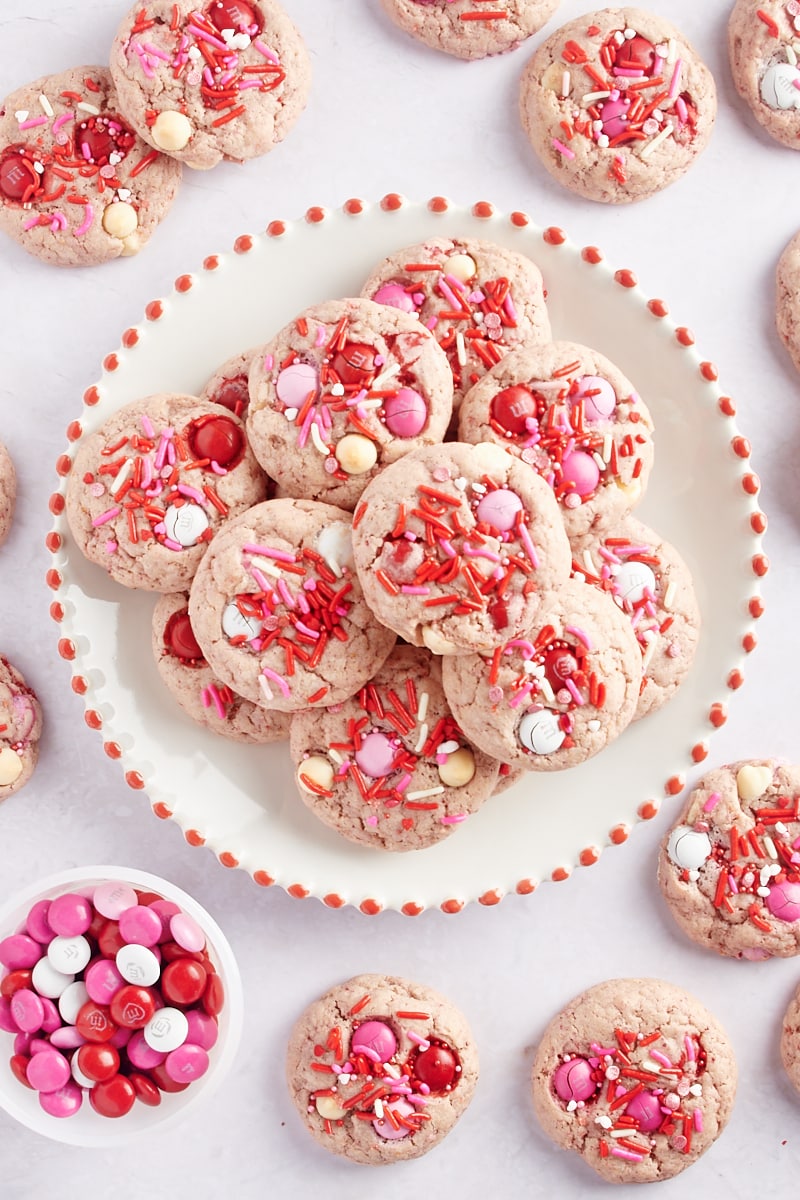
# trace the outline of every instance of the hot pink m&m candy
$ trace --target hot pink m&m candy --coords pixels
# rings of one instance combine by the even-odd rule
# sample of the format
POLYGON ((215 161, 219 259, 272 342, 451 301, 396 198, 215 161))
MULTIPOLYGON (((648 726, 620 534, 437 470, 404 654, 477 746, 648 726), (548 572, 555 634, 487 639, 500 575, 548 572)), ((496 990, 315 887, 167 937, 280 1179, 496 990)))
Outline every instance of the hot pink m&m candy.
POLYGON ((646 1132, 651 1132, 657 1129, 661 1125, 664 1115, 661 1111, 661 1104, 659 1098, 648 1091, 644 1091, 635 1096, 625 1108, 625 1114, 638 1122, 639 1129, 646 1132))
POLYGON ((412 296, 400 283, 389 283, 384 285, 374 294, 373 299, 376 303, 383 304, 410 313, 414 312, 416 307, 412 296))
POLYGON ((352 1036, 351 1043, 351 1054, 361 1054, 375 1062, 388 1063, 397 1050, 397 1040, 390 1027, 383 1021, 374 1020, 365 1022, 356 1029, 352 1036))
POLYGON ((516 493, 506 488, 499 488, 484 495, 477 506, 476 513, 479 522, 485 523, 502 532, 510 531, 514 526, 517 516, 523 509, 522 501, 516 493))
POLYGON ((10 1015, 18 1030, 27 1033, 37 1032, 42 1026, 45 1014, 42 998, 35 992, 27 987, 16 992, 10 1002, 10 1015))
POLYGON ((120 935, 126 943, 134 943, 141 946, 148 947, 154 946, 160 939, 162 931, 162 924, 158 914, 148 907, 138 905, 121 912, 119 919, 119 927, 120 935))
POLYGON ((214 1018, 199 1010, 194 1009, 186 1013, 188 1025, 187 1042, 200 1046, 208 1051, 216 1044, 219 1034, 218 1026, 214 1018))
POLYGON ((630 107, 630 101, 626 98, 620 97, 618 93, 612 93, 611 98, 598 104, 603 127, 603 133, 611 139, 626 131, 629 125, 628 116, 628 111, 630 107))
POLYGON ((127 1057, 133 1066, 141 1070, 147 1070, 159 1065, 165 1061, 166 1053, 154 1049, 147 1044, 142 1031, 138 1030, 131 1035, 126 1047, 127 1057))
POLYGON ((573 485, 574 492, 581 497, 589 496, 596 488, 600 479, 600 470, 591 455, 583 451, 573 451, 562 459, 562 473, 565 483, 573 485))
POLYGON ((428 417, 428 405, 420 393, 404 386, 393 396, 384 401, 384 410, 386 427, 393 436, 404 438, 416 437, 425 427, 428 417))
POLYGON ((390 772, 398 751, 386 734, 379 732, 372 732, 362 739, 361 745, 354 755, 356 763, 361 771, 373 779, 381 778, 390 772))
POLYGON ((35 903, 30 910, 26 919, 26 930, 29 936, 38 942, 46 945, 52 939, 54 933, 47 919, 51 902, 50 900, 45 899, 35 903))
POLYGON ((584 1101, 593 1095, 596 1089, 596 1083, 592 1076, 592 1068, 586 1059, 578 1056, 560 1064, 554 1075, 554 1086, 559 1097, 566 1102, 573 1101, 584 1101))
POLYGON ((768 909, 773 916, 785 922, 790 923, 800 920, 800 883, 788 881, 772 884, 765 902, 768 909))
POLYGON ((164 1065, 164 1069, 170 1078, 179 1083, 192 1082, 205 1074, 208 1069, 209 1061, 207 1052, 201 1047, 187 1042, 167 1055, 164 1065))
POLYGON ((32 1087, 38 1092, 53 1092, 63 1087, 70 1078, 70 1064, 64 1055, 53 1049, 46 1049, 38 1053, 34 1054, 31 1058, 27 1068, 27 1078, 32 1087))
POLYGON ((42 947, 37 941, 25 934, 14 934, 0 940, 0 963, 11 970, 22 968, 32 968, 42 956, 42 947))
POLYGON ((90 999, 101 1005, 109 1005, 115 994, 123 987, 125 982, 114 961, 107 959, 101 959, 88 966, 85 973, 84 980, 90 999))
POLYGON ((64 1086, 55 1091, 44 1093, 40 1093, 39 1100, 40 1105, 45 1112, 54 1117, 65 1118, 72 1116, 80 1109, 83 1099, 83 1093, 81 1088, 70 1079, 64 1086))
POLYGON ((54 899, 50 904, 47 914, 47 920, 53 932, 58 935, 71 938, 85 933, 91 925, 93 915, 92 904, 84 897, 74 893, 68 893, 54 899))
POLYGON ((609 418, 613 415, 617 402, 616 394, 608 380, 598 376, 584 376, 577 381, 577 390, 573 397, 574 400, 583 399, 584 418, 589 424, 609 418))

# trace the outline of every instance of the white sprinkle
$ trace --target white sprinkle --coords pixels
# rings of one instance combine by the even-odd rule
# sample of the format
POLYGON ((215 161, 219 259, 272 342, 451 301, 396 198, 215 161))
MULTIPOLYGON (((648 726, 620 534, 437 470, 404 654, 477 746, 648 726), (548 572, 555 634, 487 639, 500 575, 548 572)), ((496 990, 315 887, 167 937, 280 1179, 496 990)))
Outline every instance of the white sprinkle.
POLYGON ((605 464, 607 465, 610 460, 612 448, 612 437, 610 433, 606 433, 604 437, 602 452, 602 457, 605 464))
POLYGON ((263 675, 259 674, 258 680, 261 691, 267 701, 271 701, 274 697, 273 693, 266 678, 263 675))
POLYGON ((89 113, 90 115, 99 116, 100 114, 100 109, 93 105, 87 102, 82 101, 76 104, 76 109, 89 113))
POLYGON ((643 674, 646 673, 655 652, 657 637, 651 635, 646 638, 647 644, 642 660, 642 668, 643 674))
POLYGON ((669 584, 662 600, 662 607, 667 610, 672 608, 677 590, 677 586, 674 580, 670 580, 669 584))
POLYGON ((604 133, 600 133, 597 137, 597 146, 603 149, 607 149, 610 143, 608 135, 604 133))
POLYGON ((626 40, 632 40, 636 35, 635 30, 629 27, 625 29, 624 34, 626 40))
POLYGON ((568 1102, 567 1107, 567 1112, 574 1112, 577 1108, 577 1102, 573 1099, 568 1102))
POLYGON ((585 549, 583 553, 583 561, 588 573, 594 575, 598 574, 596 567, 589 549, 585 549))
POLYGON ((466 352, 466 348, 463 333, 459 330, 456 335, 457 360, 460 366, 465 366, 467 361, 466 352))
MULTIPOLYGON (((596 92, 586 94, 583 98, 583 103, 590 105, 600 100, 607 99, 610 95, 610 91, 598 91, 596 92)), ((600 123, 601 127, 602 129, 602 123, 600 123)))
POLYGON ((565 70, 562 75, 561 96, 564 99, 568 97, 571 89, 571 77, 569 72, 565 70))
POLYGON ((613 1123, 610 1117, 604 1114, 596 1117, 594 1122, 605 1130, 611 1129, 613 1123))
POLYGON ((596 719, 588 721, 587 726, 588 730, 592 732, 598 732, 601 727, 601 722, 596 719))
POLYGON ((454 480, 454 484, 457 490, 464 491, 467 485, 467 481, 465 477, 458 477, 454 480))
POLYGON ((297 418, 299 409, 291 407, 284 410, 284 415, 288 422, 293 422, 297 418))
POLYGON ((437 749, 437 754, 444 754, 448 755, 453 753, 459 749, 459 742, 450 739, 449 741, 441 743, 437 749))
POLYGON ((331 388, 331 395, 339 397, 345 395, 345 386, 341 383, 335 383, 331 388))
POLYGON ((54 111, 50 102, 46 95, 40 93, 39 102, 41 107, 46 116, 50 117, 54 117, 54 111))
POLYGON ((420 697, 417 716, 417 720, 419 723, 423 723, 426 717, 429 703, 429 695, 426 691, 420 697))
POLYGON ((376 1116, 379 1120, 383 1120, 384 1116, 384 1107, 383 1103, 381 1099, 376 1099, 374 1103, 374 1111, 376 1116))
POLYGON ((661 1074, 662 1066, 652 1059, 646 1059, 642 1065, 644 1069, 656 1074, 661 1074))
POLYGON ((770 889, 764 886, 760 886, 757 890, 757 894, 763 898, 765 898, 770 895, 770 889))
POLYGON ((770 858, 777 859, 778 856, 776 848, 772 839, 769 835, 764 835, 762 839, 765 847, 770 858))
POLYGON ((788 831, 785 825, 781 822, 776 822, 775 826, 775 830, 779 835, 783 837, 788 836, 788 831))
POLYGON ((318 452, 327 458, 329 455, 329 450, 322 438, 316 420, 311 425, 310 432, 311 440, 318 452))
POLYGON ((437 795, 444 793, 445 789, 443 786, 439 786, 428 789, 405 793, 405 799, 413 801, 437 795))
POLYGON ((660 131, 655 137, 645 144, 643 148, 640 152, 640 157, 643 159, 649 158, 653 151, 659 147, 667 138, 671 137, 673 131, 671 126, 667 126, 660 131))
POLYGON ((329 757, 338 765, 341 765, 344 761, 343 757, 338 751, 334 749, 329 747, 327 752, 329 757))
POLYGON ((674 39, 670 37, 668 44, 667 62, 671 64, 677 59, 677 47, 674 39))
POLYGON ((690 1094, 697 1096, 702 1095, 702 1085, 696 1083, 691 1085, 689 1089, 690 1094))
POLYGON ((122 160, 122 156, 118 153, 114 152, 109 155, 109 165, 116 165, 122 160))
POLYGON ((472 491, 482 495, 486 493, 487 489, 486 485, 476 482, 470 484, 472 491))
POLYGON ((800 56, 800 42, 795 41, 790 45, 796 55, 800 56))
POLYGON ((607 465, 605 461, 599 453, 595 451, 592 453, 592 457, 601 472, 605 469, 606 465, 607 465))
POLYGON ((189 58, 196 60, 201 57, 201 52, 198 46, 194 45, 189 48, 188 53, 189 58))
POLYGON ((374 410, 380 408, 383 403, 382 398, 376 398, 374 399, 359 401, 359 407, 366 410, 374 410))
POLYGON ((40 161, 35 161, 33 165, 35 170, 38 174, 43 175, 44 173, 44 166, 40 161))
POLYGON ((394 1079, 399 1079, 401 1076, 400 1068, 395 1064, 389 1063, 384 1065, 384 1075, 394 1079))
POLYGON ((21 123, 27 120, 29 116, 29 110, 19 110, 14 113, 15 119, 20 123, 21 123))
POLYGON ((419 737, 414 749, 416 753, 420 753, 422 750, 427 739, 428 733, 428 726, 426 722, 421 725, 419 737))
POLYGON ((279 565, 273 561, 257 555, 250 556, 250 565, 261 572, 277 578, 282 578, 282 571, 279 565))
POLYGON ((130 189, 124 188, 118 188, 117 191, 117 195, 120 201, 127 201, 131 198, 131 193, 130 189))
POLYGON ((127 458, 109 486, 109 492, 113 495, 119 490, 127 479, 133 468, 133 462, 131 458, 127 458))
POLYGON ((791 65, 795 66, 797 63, 797 55, 793 47, 787 44, 786 49, 787 60, 791 65))
POLYGON ((376 391, 384 390, 386 386, 392 378, 400 372, 400 364, 394 363, 388 366, 380 375, 376 377, 371 386, 371 390, 376 391))
POLYGON ((529 660, 525 660, 522 665, 523 672, 526 674, 531 675, 537 674, 536 666, 533 662, 529 660))
POLYGON ((555 700, 555 696, 552 688, 546 677, 541 677, 539 684, 539 688, 546 701, 552 704, 555 700))

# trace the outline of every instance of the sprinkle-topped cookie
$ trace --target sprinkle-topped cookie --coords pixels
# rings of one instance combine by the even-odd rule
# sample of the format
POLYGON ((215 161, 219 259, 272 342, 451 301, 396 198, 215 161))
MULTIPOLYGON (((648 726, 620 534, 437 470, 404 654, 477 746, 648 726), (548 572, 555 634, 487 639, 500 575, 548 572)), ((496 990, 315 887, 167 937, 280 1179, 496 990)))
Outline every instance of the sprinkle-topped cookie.
POLYGON ((205 170, 225 159, 239 162, 268 152, 286 136, 306 104, 310 82, 310 62, 302 39, 285 12, 272 0, 209 0, 204 4, 188 0, 154 0, 143 5, 138 2, 123 20, 112 47, 110 67, 126 117, 146 142, 190 166, 205 170))
POLYGON ((778 262, 776 277, 776 324, 778 333, 796 368, 800 372, 800 232, 789 241, 778 262))
POLYGON ((800 149, 800 10, 796 0, 766 0, 757 7, 751 0, 737 0, 730 15, 728 30, 729 51, 732 74, 737 90, 749 106, 755 118, 771 137, 792 149, 800 149))
POLYGON ((455 831, 491 794, 497 781, 499 764, 474 748, 462 733, 447 704, 441 682, 441 661, 426 650, 403 645, 397 646, 367 686, 346 703, 327 710, 298 714, 292 721, 291 750, 300 795, 320 819, 352 841, 387 850, 412 850, 436 843, 455 831))
POLYGON ((26 683, 22 675, 4 657, 0 656, 0 801, 4 800, 23 787, 29 780, 37 763, 39 752, 39 741, 42 730, 42 711, 36 696, 26 683))
POLYGON ((800 768, 765 760, 750 760, 710 771, 690 794, 680 818, 662 843, 658 874, 660 886, 675 920, 693 941, 720 954, 757 961, 774 956, 788 957, 800 952, 800 768))
POLYGON ((629 619, 609 597, 575 579, 542 596, 535 620, 524 632, 488 653, 448 658, 443 665, 443 683, 452 711, 467 736, 487 753, 505 763, 536 771, 553 771, 575 766, 599 752, 625 729, 633 717, 640 690, 641 656, 629 619))
POLYGON ((466 1019, 452 1003, 431 988, 389 975, 360 975, 332 989, 308 1007, 294 1027, 287 1051, 286 1074, 291 1097, 311 1136, 328 1151, 367 1165, 380 1165, 418 1157, 428 1152, 450 1131, 471 1101, 478 1075, 477 1051, 466 1019))
POLYGON ((100 67, 81 67, 40 79, 11 93, 0 107, 0 227, 30 253, 50 264, 65 266, 93 265, 138 253, 169 209, 180 185, 180 166, 144 143, 125 118, 108 70, 100 67))
POLYGON ((168 592, 187 587, 212 537, 224 521, 264 499, 267 482, 247 445, 243 425, 232 415, 189 395, 161 394, 128 404, 113 414, 97 432, 82 441, 68 480, 67 514, 72 532, 82 552, 125 586, 168 592))
POLYGON ((366 599, 379 619, 413 645, 423 645, 439 655, 492 649, 530 625, 540 604, 540 591, 558 587, 568 576, 569 547, 552 492, 532 469, 496 446, 449 443, 412 453, 386 470, 366 489, 354 513, 354 549, 356 566, 366 599))
POLYGON ((489 242, 466 238, 454 239, 434 238, 394 253, 377 266, 362 289, 362 295, 418 317, 421 323, 431 330, 450 361, 454 384, 454 408, 459 406, 463 394, 511 349, 523 343, 540 343, 550 340, 550 321, 545 306, 542 276, 537 267, 526 257, 489 242))
POLYGON ((16 501, 17 486, 15 469, 11 458, 5 446, 0 441, 0 546, 8 536, 13 519, 16 501))
POLYGON ((537 1051, 532 1074, 532 1094, 536 1114, 545 1132, 560 1146, 578 1152, 600 1176, 612 1183, 639 1183, 667 1179, 683 1171, 707 1151, 726 1126, 736 1093, 737 1070, 732 1048, 723 1028, 700 1002, 681 989, 660 979, 615 979, 594 986, 572 1001, 548 1026, 537 1051))
POLYGON ((627 517, 604 535, 573 540, 573 574, 609 593, 630 619, 642 654, 642 684, 634 721, 656 710, 673 696, 692 666, 700 635, 701 616, 689 569, 675 548, 633 517, 627 517))
POLYGON ((289 495, 353 508, 365 487, 385 467, 415 449, 443 441, 452 412, 452 379, 447 360, 434 338, 412 315, 363 299, 343 299, 308 308, 256 354, 250 374, 250 403, 247 426, 252 449, 267 471, 289 495))
POLYGON ((800 1094, 800 988, 798 988, 789 1005, 783 1019, 780 1048, 782 1062, 792 1086, 800 1094))
POLYGON ((221 406, 242 420, 246 418, 249 402, 249 374, 256 350, 253 348, 228 359, 216 370, 199 394, 200 399, 221 406))
POLYGON ((551 485, 560 506, 565 526, 570 539, 603 529, 624 516, 643 496, 654 461, 653 428, 649 411, 627 378, 606 357, 582 345, 557 341, 538 347, 523 347, 509 354, 466 394, 459 412, 459 439, 469 442, 493 441, 531 466, 551 485))
POLYGON ((383 5, 390 18, 402 29, 430 47, 463 59, 476 59, 513 50, 543 26, 557 7, 559 0, 383 0, 383 5))
POLYGON ((378 623, 368 608, 352 563, 351 514, 338 508, 309 501, 282 499, 261 503, 228 524, 213 544, 192 585, 189 608, 192 626, 203 653, 221 681, 254 702, 286 712, 336 704, 356 694, 374 675, 395 645, 396 635, 378 623))
POLYGON ((159 676, 182 709, 195 721, 216 733, 237 741, 260 744, 276 742, 288 738, 290 717, 286 714, 264 708, 238 695, 227 685, 220 682, 206 661, 192 630, 188 609, 188 592, 179 592, 161 596, 154 609, 152 627, 152 647, 159 676))
POLYGON ((538 48, 526 67, 521 83, 520 110, 523 127, 543 165, 560 183, 594 201, 621 203, 643 199, 678 180, 707 145, 716 116, 716 92, 712 76, 682 34, 661 17, 635 8, 610 8, 585 15, 566 24, 538 48))

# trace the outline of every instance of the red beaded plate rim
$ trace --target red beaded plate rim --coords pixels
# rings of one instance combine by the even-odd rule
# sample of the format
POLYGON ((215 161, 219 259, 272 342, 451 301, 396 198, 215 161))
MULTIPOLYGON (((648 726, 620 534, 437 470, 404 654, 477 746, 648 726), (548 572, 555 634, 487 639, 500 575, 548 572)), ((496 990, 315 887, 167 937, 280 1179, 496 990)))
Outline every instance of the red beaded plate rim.
MULTIPOLYGON (((719 416, 728 423, 731 452, 740 462, 740 485, 748 501, 751 544, 752 591, 747 604, 749 621, 743 624, 742 653, 749 656, 758 644, 754 624, 763 615, 764 605, 759 582, 769 571, 769 562, 761 547, 768 520, 757 503, 761 482, 750 466, 751 445, 737 428, 735 404, 718 386, 718 368, 697 353, 693 332, 670 319, 668 305, 661 299, 640 297, 651 316, 672 331, 677 345, 689 355, 702 381, 711 389, 719 416)), ((54 596, 49 614, 59 626, 65 616, 63 582, 57 563, 67 529, 65 514, 66 481, 82 431, 80 420, 73 420, 67 428, 67 449, 56 462, 59 485, 48 503, 55 522, 45 540, 53 560, 45 579, 54 596)), ((559 226, 538 227, 525 212, 500 213, 490 201, 478 201, 464 211, 483 221, 502 221, 541 237, 548 246, 578 252, 588 271, 606 262, 598 246, 577 247, 559 226)), ((146 780, 114 737, 111 721, 92 706, 91 682, 77 671, 72 677, 72 690, 84 698, 84 721, 102 736, 105 753, 121 765, 127 785, 138 792, 146 789, 146 780)), ((741 687, 745 677, 736 662, 720 682, 720 699, 712 703, 706 716, 707 734, 688 749, 687 768, 703 762, 708 754, 708 737, 727 721, 727 696, 741 687)), ((282 238, 295 223, 321 224, 335 211, 312 205, 298 221, 271 220, 263 235, 243 234, 234 240, 233 253, 248 254, 260 238, 282 238)), ((132 326, 123 331, 117 352, 109 353, 103 361, 104 376, 83 393, 83 403, 90 408, 102 401, 103 377, 119 368, 120 362, 138 346, 140 327, 132 326)), ((353 898, 333 892, 319 897, 326 906, 336 909, 352 904, 366 915, 376 915, 390 907, 376 897, 353 898)), ((266 868, 249 871, 255 883, 265 888, 278 884, 294 899, 311 897, 313 888, 300 882, 282 882, 266 868)), ((200 830, 185 826, 163 801, 150 804, 156 817, 177 821, 189 846, 206 847, 206 838, 200 830)), ((378 203, 384 213, 399 212, 415 204, 399 193, 388 193, 378 203)), ((193 288, 194 275, 184 273, 176 278, 168 304, 177 302, 193 288)), ((366 214, 374 205, 355 197, 345 202, 339 212, 354 219, 366 214)), ((589 844, 579 852, 575 866, 589 867, 598 861, 604 847, 589 844)), ((632 292, 639 289, 635 272, 624 268, 612 272, 615 284, 632 292)), ((426 204, 432 216, 462 209, 444 196, 434 196, 426 204)), ((608 831, 606 846, 623 845, 630 835, 631 825, 621 822, 608 831)), ((661 798, 644 801, 638 808, 637 821, 649 821, 659 813, 661 798)), ((73 640, 60 636, 58 643, 59 655, 70 663, 81 657, 73 640)), ((664 796, 677 796, 686 786, 683 772, 668 777, 663 787, 664 796)), ((497 906, 509 892, 493 887, 477 897, 478 903, 488 907, 497 906)), ((145 306, 145 321, 158 321, 164 313, 165 299, 155 299, 145 306)), ((406 916, 419 916, 427 907, 413 898, 395 906, 406 916)), ((467 901, 453 896, 437 906, 448 915, 464 910, 467 901)), ((542 881, 523 877, 512 890, 519 895, 531 895, 542 881)), ((237 868, 240 862, 231 851, 213 851, 222 866, 237 868)), ((548 879, 558 883, 571 877, 574 865, 556 867, 548 879)), ((220 266, 221 253, 205 257, 202 271, 214 271, 220 266)))

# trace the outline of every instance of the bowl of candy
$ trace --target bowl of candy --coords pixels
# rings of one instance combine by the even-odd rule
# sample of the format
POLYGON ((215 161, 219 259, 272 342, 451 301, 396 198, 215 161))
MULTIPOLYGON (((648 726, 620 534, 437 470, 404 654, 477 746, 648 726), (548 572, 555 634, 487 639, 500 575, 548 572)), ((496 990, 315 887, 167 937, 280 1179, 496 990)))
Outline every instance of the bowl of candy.
POLYGON ((243 1005, 240 975, 230 945, 213 919, 194 899, 168 881, 141 871, 121 867, 93 866, 65 871, 38 882, 11 898, 0 911, 0 1106, 14 1118, 42 1135, 73 1145, 100 1147, 130 1141, 144 1132, 178 1120, 219 1085, 233 1061, 241 1035, 243 1005))

